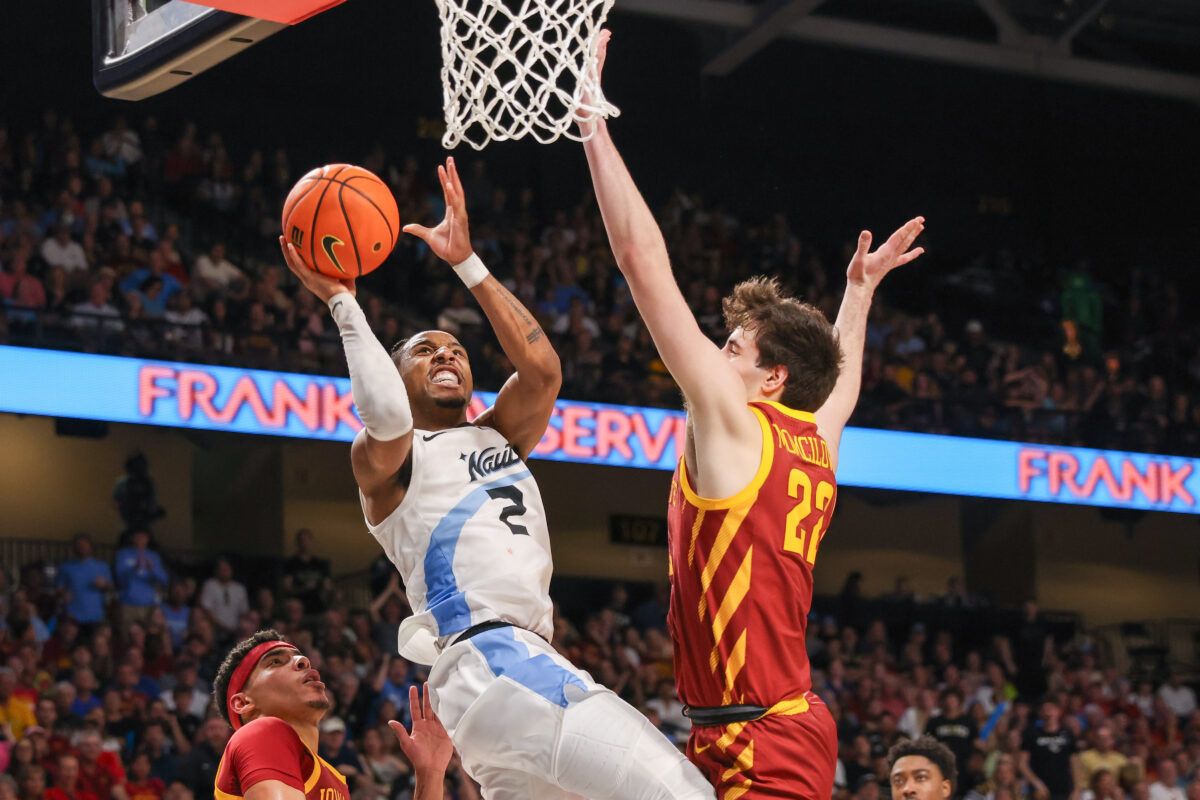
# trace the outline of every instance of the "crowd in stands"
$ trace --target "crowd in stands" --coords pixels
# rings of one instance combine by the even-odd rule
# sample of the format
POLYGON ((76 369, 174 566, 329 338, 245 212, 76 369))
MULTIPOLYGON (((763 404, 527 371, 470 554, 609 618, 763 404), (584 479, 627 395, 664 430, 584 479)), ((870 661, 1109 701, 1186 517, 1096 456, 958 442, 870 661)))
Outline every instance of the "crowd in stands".
MULTIPOLYGON (((410 768, 385 722, 406 719, 408 687, 424 682, 428 670, 395 654, 397 627, 410 610, 396 572, 382 556, 370 571, 371 601, 365 609, 346 607, 310 530, 298 531, 294 552, 273 576, 247 569, 240 576, 224 557, 199 574, 161 557, 145 525, 123 534, 110 558, 100 559, 89 535, 75 537, 71 556, 55 563, 42 560, 0 570, 0 800, 182 800, 211 797, 214 775, 230 731, 211 701, 211 679, 229 646, 263 627, 273 627, 291 638, 322 672, 335 705, 320 727, 320 754, 348 776, 353 800, 403 800, 411 795, 410 768)), ((987 800, 1200 800, 1200 716, 1194 691, 1175 674, 1119 674, 1096 641, 1077 628, 1052 627, 1034 604, 980 624, 989 609, 951 577, 944 595, 917 599, 900 580, 894 593, 870 602, 861 597, 853 574, 840 598, 822 598, 809 623, 813 686, 837 718, 840 743, 836 795, 839 800, 877 800, 890 796, 885 754, 896 741, 929 733, 954 751, 960 776, 957 797, 987 800)), ((680 747, 687 741, 690 724, 674 691, 672 649, 665 623, 667 596, 661 587, 633 598, 625 586, 613 585, 608 599, 566 616, 556 609, 554 646, 640 710, 680 747)), ((446 781, 448 798, 478 800, 479 790, 455 762, 446 781)))
MULTIPOLYGON (((345 368, 330 317, 284 270, 276 247, 281 199, 306 168, 281 147, 240 150, 218 133, 187 123, 178 131, 163 130, 152 116, 132 125, 120 116, 104 130, 83 130, 70 118, 48 110, 38 124, 0 129, 0 342, 339 374, 345 368)), ((855 422, 861 425, 1200 455, 1200 338, 1182 320, 1184 291, 1171 275, 1147 269, 1130 269, 1119 285, 1095 276, 1086 261, 1055 267, 1009 253, 989 253, 957 265, 937 263, 940 289, 959 292, 948 311, 918 304, 900 309, 878 298, 870 327, 862 400, 855 422), (1023 288, 1018 323, 1003 296, 1014 286, 1023 288)), ((612 260, 596 206, 588 199, 571 208, 545 209, 531 190, 495 185, 480 159, 464 171, 477 251, 553 335, 565 367, 564 396, 645 405, 678 405, 677 394, 612 260)), ((736 281, 754 274, 771 273, 832 317, 836 314, 848 250, 800 231, 783 213, 761 220, 743 219, 679 190, 657 210, 681 285, 703 328, 717 341, 725 336, 720 298, 736 281)), ((385 344, 434 325, 457 333, 470 347, 478 387, 496 389, 511 370, 467 293, 421 243, 404 236, 389 264, 359 284, 368 319, 385 344)), ((431 165, 376 148, 360 163, 388 180, 406 222, 439 218, 442 203, 431 165)))

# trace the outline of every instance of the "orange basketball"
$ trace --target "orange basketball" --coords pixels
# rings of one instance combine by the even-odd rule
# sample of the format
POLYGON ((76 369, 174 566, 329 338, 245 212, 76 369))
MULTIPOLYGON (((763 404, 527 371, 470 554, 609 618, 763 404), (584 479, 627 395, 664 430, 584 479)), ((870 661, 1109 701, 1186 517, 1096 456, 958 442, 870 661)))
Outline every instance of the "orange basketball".
POLYGON ((284 237, 294 246, 307 266, 333 278, 356 278, 377 269, 393 250, 400 233, 398 208, 392 193, 381 179, 369 171, 353 165, 333 164, 313 170, 300 179, 290 192, 283 207, 282 222, 284 237))

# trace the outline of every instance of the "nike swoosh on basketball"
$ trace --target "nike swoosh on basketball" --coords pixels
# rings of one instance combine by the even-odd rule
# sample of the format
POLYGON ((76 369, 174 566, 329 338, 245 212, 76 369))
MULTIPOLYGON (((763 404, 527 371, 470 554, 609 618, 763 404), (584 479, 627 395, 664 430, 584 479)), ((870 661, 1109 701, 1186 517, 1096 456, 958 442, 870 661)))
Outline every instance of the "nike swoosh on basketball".
POLYGON ((345 270, 340 263, 337 256, 334 251, 334 246, 344 246, 344 242, 337 237, 332 235, 324 235, 321 241, 322 247, 326 255, 337 269, 344 274, 347 274, 345 270))

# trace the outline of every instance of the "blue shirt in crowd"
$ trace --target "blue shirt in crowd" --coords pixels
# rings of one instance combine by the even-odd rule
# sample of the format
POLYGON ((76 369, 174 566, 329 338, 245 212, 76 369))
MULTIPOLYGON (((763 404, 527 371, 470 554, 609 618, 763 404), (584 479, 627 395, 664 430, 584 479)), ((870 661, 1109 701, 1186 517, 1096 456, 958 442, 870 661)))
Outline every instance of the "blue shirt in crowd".
POLYGON ((93 624, 104 620, 104 590, 96 588, 95 583, 98 578, 102 578, 111 586, 112 576, 108 564, 98 559, 90 557, 82 560, 75 559, 64 562, 59 568, 57 576, 58 586, 70 592, 70 599, 67 605, 67 612, 76 621, 82 624, 93 624))
MULTIPOLYGON (((120 282, 119 287, 121 291, 126 293, 139 290, 146 279, 154 275, 149 268, 141 268, 133 272, 120 282)), ((163 282, 161 298, 164 303, 176 292, 181 290, 182 286, 174 276, 165 272, 158 276, 163 282)))
POLYGON ((156 587, 168 585, 168 577, 158 553, 149 549, 140 551, 132 546, 118 551, 114 560, 115 570, 120 602, 124 605, 140 607, 151 606, 157 603, 156 587))
POLYGON ((167 603, 163 603, 162 608, 165 619, 165 624, 172 641, 172 646, 177 649, 181 646, 189 626, 191 609, 186 605, 175 607, 167 603))
POLYGON ((89 713, 96 708, 102 707, 102 701, 97 695, 93 694, 86 700, 77 698, 73 701, 70 707, 70 712, 72 715, 82 719, 89 713))

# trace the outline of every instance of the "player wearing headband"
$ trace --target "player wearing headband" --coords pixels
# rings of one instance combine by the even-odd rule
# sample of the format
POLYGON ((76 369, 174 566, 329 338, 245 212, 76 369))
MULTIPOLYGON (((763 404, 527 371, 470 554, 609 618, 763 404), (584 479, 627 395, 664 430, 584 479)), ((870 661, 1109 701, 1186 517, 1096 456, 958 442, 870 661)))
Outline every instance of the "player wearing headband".
MULTIPOLYGON (((325 686, 306 656, 274 630, 262 630, 233 647, 219 669, 214 684, 214 696, 222 715, 234 729, 220 763, 214 789, 215 800, 350 800, 345 776, 317 755, 318 724, 332 705, 325 686)), ((429 708, 428 696, 420 703, 415 686, 409 693, 414 727, 410 735, 398 722, 389 722, 414 768, 417 781, 414 800, 440 800, 443 795, 444 772, 454 749, 448 736, 429 708)))

